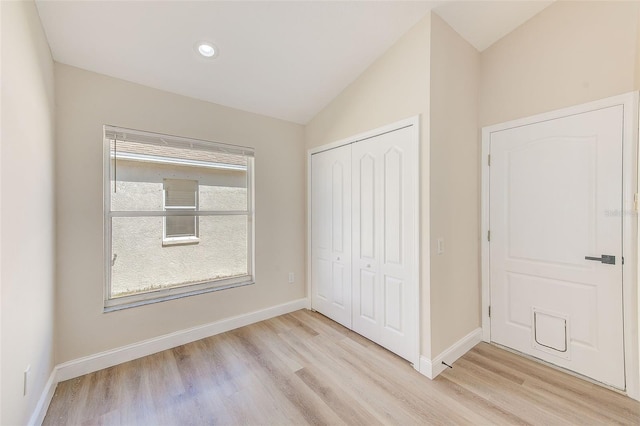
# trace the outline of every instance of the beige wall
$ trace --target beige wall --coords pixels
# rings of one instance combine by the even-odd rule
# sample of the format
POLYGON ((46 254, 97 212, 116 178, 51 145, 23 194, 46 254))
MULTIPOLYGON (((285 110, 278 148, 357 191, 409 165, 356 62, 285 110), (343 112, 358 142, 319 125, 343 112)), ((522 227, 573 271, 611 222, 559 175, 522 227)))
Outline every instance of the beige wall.
POLYGON ((302 126, 171 94, 56 63, 57 119, 57 287, 56 339, 58 344, 56 362, 63 362, 172 332, 291 301, 306 296, 303 283, 304 263, 304 180, 304 146, 302 126), (255 147, 256 223, 256 285, 222 291, 103 314, 103 293, 102 130, 104 124, 255 147), (296 273, 296 284, 287 284, 289 271, 296 273))
POLYGON ((423 136, 428 136, 429 90, 429 46, 430 16, 427 15, 342 92, 313 118, 305 128, 305 139, 307 149, 342 139, 422 113, 423 136))
POLYGON ((640 2, 563 2, 552 5, 483 52, 480 61, 480 102, 479 117, 480 125, 484 126, 603 98, 640 88, 636 82, 640 77, 635 69, 638 38, 638 18, 640 2))
POLYGON ((479 234, 478 114, 478 91, 479 53, 438 16, 433 13, 431 25, 431 110, 430 141, 431 159, 429 168, 431 187, 430 191, 431 275, 431 292, 432 358, 437 356, 480 325, 479 234), (443 238, 445 249, 443 254, 437 255, 436 244, 437 238, 443 238))
MULTIPOLYGON (((416 115, 420 115, 421 137, 421 233, 421 280, 425 285, 429 279, 429 175, 428 171, 429 157, 429 84, 430 16, 427 15, 386 52, 314 118, 308 124, 305 129, 306 146, 308 149, 339 140, 416 115)), ((421 298, 422 314, 421 324, 422 336, 422 354, 430 354, 429 323, 429 293, 423 290, 421 298)))
POLYGON ((0 2, 1 16, 2 91, 1 95, 2 123, 0 153, 1 162, 0 197, 3 209, 0 224, 2 234, 1 245, 1 331, 1 357, 0 372, 1 378, 0 425, 26 424, 33 413, 54 365, 54 217, 54 198, 53 194, 54 160, 54 86, 53 61, 33 2, 0 2), (23 370, 31 365, 27 394, 23 397, 23 370))

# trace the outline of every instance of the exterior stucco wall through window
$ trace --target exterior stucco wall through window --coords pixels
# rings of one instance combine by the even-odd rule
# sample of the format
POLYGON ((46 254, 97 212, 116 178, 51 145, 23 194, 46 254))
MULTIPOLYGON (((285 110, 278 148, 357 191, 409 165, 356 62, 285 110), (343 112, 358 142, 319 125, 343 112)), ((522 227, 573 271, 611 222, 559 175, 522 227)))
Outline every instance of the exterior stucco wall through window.
MULTIPOLYGON (((248 220, 247 216, 232 215, 228 216, 199 216, 199 241, 194 244, 163 246, 163 217, 123 217, 113 218, 112 229, 112 248, 111 291, 114 298, 136 292, 247 274, 248 220), (193 262, 196 257, 199 261, 193 262)), ((247 202, 247 178, 246 171, 159 164, 147 162, 118 160, 117 171, 117 190, 112 196, 112 210, 163 211, 163 179, 194 179, 198 181, 199 209, 223 211, 245 210, 247 202)))

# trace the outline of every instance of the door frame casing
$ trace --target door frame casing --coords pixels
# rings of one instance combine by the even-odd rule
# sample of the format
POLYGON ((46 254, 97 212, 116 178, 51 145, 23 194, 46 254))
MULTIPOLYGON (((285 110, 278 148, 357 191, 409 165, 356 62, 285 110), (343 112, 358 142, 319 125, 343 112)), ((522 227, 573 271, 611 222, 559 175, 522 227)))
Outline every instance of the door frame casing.
MULTIPOLYGON (((417 162, 416 167, 418 183, 415 187, 415 193, 417 209, 414 219, 414 229, 418 230, 418 235, 422 235, 421 222, 421 202, 420 197, 422 184, 420 166, 420 116, 416 115, 399 121, 330 143, 307 149, 307 253, 306 284, 307 308, 312 310, 312 289, 311 285, 312 279, 312 228, 312 181, 312 155, 321 152, 351 144, 397 130, 408 127, 412 129, 412 142, 416 147, 416 158, 411 160, 417 162)), ((421 347, 421 295, 425 292, 429 293, 428 283, 421 283, 421 277, 420 238, 416 238, 415 247, 411 256, 415 266, 412 278, 416 283, 413 308, 416 315, 414 336, 415 352, 409 361, 413 364, 414 369, 419 370, 421 347), (425 284, 426 288, 420 288, 425 284)), ((429 330, 424 331, 428 334, 423 338, 430 339, 429 330)))
POLYGON ((626 395, 636 400, 640 400, 640 378, 638 322, 639 318, 638 311, 639 306, 638 295, 638 247, 640 243, 638 232, 639 225, 638 211, 635 200, 640 184, 640 176, 638 172, 638 105, 639 95, 636 91, 591 102, 485 127, 482 128, 482 145, 481 166, 482 173, 481 194, 481 271, 482 293, 482 329, 484 342, 491 342, 491 335, 489 311, 490 301, 490 244, 488 240, 489 232, 490 206, 489 202, 490 188, 490 170, 489 159, 491 134, 496 132, 615 106, 623 105, 623 254, 624 258, 623 275, 623 321, 626 395))

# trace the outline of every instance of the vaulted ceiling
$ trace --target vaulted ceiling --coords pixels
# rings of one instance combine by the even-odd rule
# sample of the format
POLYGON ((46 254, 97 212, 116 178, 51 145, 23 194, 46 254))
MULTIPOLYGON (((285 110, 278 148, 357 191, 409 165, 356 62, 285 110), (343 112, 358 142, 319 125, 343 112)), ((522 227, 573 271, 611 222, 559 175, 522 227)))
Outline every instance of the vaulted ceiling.
POLYGON ((484 49, 550 4, 550 1, 299 1, 280 2, 272 1, 55 1, 37 0, 36 4, 55 60, 62 63, 167 91, 239 109, 298 123, 305 124, 406 32, 432 9, 479 50, 484 49), (197 54, 195 46, 200 40, 215 43, 220 53, 213 59, 206 59, 197 54))

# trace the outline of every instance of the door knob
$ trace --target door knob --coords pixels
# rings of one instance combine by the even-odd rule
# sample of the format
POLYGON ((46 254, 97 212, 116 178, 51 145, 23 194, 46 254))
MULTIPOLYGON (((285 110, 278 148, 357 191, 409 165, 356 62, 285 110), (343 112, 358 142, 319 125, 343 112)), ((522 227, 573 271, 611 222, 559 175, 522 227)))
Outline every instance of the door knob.
POLYGON ((595 257, 585 256, 585 260, 599 261, 602 263, 607 264, 611 264, 615 265, 615 256, 609 255, 603 255, 600 257, 595 257))

